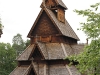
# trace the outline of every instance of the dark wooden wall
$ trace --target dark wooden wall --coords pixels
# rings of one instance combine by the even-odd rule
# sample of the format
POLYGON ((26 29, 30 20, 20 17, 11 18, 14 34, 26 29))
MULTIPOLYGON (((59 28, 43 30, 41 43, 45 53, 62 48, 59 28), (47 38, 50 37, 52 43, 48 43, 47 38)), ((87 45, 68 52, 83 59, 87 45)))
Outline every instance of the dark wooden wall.
POLYGON ((54 35, 56 36, 40 36, 31 38, 31 44, 36 43, 38 41, 39 42, 43 42, 56 43, 62 43, 73 44, 77 44, 77 40, 69 37, 62 36, 58 36, 54 35))
POLYGON ((43 12, 39 20, 38 21, 37 25, 35 26, 34 30, 31 35, 34 36, 39 35, 37 36, 41 36, 50 35, 59 34, 59 33, 57 29, 50 19, 46 13, 47 12, 43 12))

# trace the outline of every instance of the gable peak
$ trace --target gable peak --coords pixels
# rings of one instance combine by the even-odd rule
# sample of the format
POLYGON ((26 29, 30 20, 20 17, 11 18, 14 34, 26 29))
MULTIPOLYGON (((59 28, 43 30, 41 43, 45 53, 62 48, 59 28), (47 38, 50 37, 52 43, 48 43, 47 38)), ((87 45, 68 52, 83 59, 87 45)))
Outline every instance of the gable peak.
POLYGON ((65 11, 67 8, 65 4, 64 4, 62 0, 43 0, 42 5, 41 3, 41 7, 45 7, 50 9, 54 9, 55 10, 59 8, 57 7, 62 7, 65 11))

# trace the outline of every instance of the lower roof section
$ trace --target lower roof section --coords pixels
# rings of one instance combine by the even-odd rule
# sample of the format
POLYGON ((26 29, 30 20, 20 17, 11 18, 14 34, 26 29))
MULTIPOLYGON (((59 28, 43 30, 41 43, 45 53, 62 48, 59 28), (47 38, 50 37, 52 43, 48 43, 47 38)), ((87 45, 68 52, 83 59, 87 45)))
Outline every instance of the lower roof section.
POLYGON ((13 71, 12 72, 10 75, 31 75, 29 74, 36 75, 81 75, 81 73, 79 73, 76 67, 72 65, 70 66, 69 66, 66 64, 53 64, 51 65, 46 63, 42 63, 32 62, 31 66, 22 66, 18 67, 13 71))
POLYGON ((36 47, 39 48, 36 50, 40 51, 41 55, 43 55, 45 61, 46 60, 56 60, 57 58, 57 60, 66 58, 67 57, 71 55, 74 55, 75 53, 75 55, 80 53, 81 52, 82 52, 84 45, 80 44, 82 45, 78 44, 72 45, 61 43, 42 43, 38 42, 38 43, 30 45, 17 59, 19 61, 23 61, 30 60, 31 56, 34 52, 36 47))
POLYGON ((30 66, 19 66, 21 67, 17 67, 8 75, 28 75, 28 72, 30 68, 30 66))

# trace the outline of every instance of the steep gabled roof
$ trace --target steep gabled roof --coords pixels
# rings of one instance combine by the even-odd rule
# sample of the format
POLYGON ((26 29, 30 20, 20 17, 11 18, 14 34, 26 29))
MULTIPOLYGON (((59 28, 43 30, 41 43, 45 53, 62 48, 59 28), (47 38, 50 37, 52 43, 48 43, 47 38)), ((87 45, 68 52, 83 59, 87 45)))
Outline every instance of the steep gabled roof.
POLYGON ((21 61, 29 60, 30 57, 31 59, 31 57, 34 52, 36 47, 38 47, 39 52, 40 52, 44 59, 48 59, 48 56, 46 50, 45 44, 40 45, 42 44, 33 44, 28 47, 26 49, 16 60, 21 61))
MULTIPOLYGON (((49 18, 49 14, 47 13, 45 9, 41 9, 41 10, 37 18, 36 19, 36 20, 31 28, 31 29, 28 34, 27 37, 31 37, 32 32, 34 31, 35 27, 37 24, 43 12, 44 12, 44 10, 49 18)), ((56 24, 55 26, 59 32, 60 32, 60 31, 57 26, 56 24)), ((53 22, 51 18, 49 19, 53 22)))
POLYGON ((30 67, 32 66, 19 66, 21 67, 17 67, 8 75, 27 75, 28 72, 30 67))
POLYGON ((56 26, 57 24, 57 26, 63 35, 69 37, 73 38, 77 40, 79 40, 78 36, 76 34, 71 27, 67 21, 66 19, 65 23, 60 22, 57 18, 55 14, 50 10, 46 8, 45 9, 49 15, 51 19, 52 19, 55 24, 56 26))
POLYGON ((75 54, 80 54, 78 53, 82 52, 84 45, 77 45, 79 44, 75 45, 71 45, 60 43, 42 43, 38 42, 35 46, 34 44, 29 46, 17 59, 18 61, 22 61, 29 60, 30 56, 30 54, 31 56, 34 51, 37 45, 39 48, 39 50, 42 55, 44 58, 44 60, 50 60, 59 59, 63 59, 68 56, 75 54))
POLYGON ((28 37, 31 37, 31 34, 34 29, 34 28, 36 25, 43 11, 47 12, 46 13, 54 24, 56 28, 60 31, 62 35, 73 38, 77 40, 79 40, 78 36, 76 34, 71 27, 67 21, 66 19, 65 23, 63 23, 59 21, 58 20, 55 14, 50 10, 46 8, 45 8, 43 9, 42 9, 37 18, 30 31, 28 35, 28 37))
POLYGON ((65 4, 64 4, 62 0, 56 0, 58 6, 59 5, 63 7, 63 8, 68 9, 65 4))
POLYGON ((70 74, 69 74, 68 70, 64 64, 53 64, 55 65, 50 65, 49 68, 50 68, 49 71, 50 75, 72 75, 70 74))
MULTIPOLYGON (((65 4, 64 4, 62 0, 55 0, 56 4, 59 6, 63 7, 64 9, 68 9, 65 4)), ((45 6, 43 3, 43 1, 40 6, 41 7, 45 6)))
POLYGON ((25 49, 25 51, 15 60, 28 60, 30 56, 30 53, 31 55, 33 48, 34 50, 35 45, 33 44, 29 46, 25 49))

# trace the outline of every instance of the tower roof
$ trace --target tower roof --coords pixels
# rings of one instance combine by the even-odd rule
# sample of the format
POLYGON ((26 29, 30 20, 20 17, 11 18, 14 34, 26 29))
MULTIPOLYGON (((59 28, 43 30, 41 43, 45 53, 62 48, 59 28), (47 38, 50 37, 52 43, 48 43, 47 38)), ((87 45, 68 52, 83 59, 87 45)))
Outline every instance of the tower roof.
MULTIPOLYGON (((57 6, 60 6, 64 8, 64 9, 68 9, 66 5, 64 4, 62 0, 55 0, 57 6)), ((44 3, 42 1, 42 5, 41 3, 40 7, 44 6, 44 3)), ((44 0, 44 1, 45 1, 46 0, 44 0)))
POLYGON ((64 3, 63 4, 62 0, 55 0, 57 1, 57 5, 59 5, 66 9, 68 9, 64 3))

